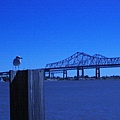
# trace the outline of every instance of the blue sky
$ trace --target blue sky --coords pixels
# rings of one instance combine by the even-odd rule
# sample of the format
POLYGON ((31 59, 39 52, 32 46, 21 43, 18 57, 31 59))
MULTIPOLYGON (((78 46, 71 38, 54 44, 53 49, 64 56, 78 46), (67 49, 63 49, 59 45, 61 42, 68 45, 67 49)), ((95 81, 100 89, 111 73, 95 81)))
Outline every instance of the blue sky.
MULTIPOLYGON (((0 71, 7 71, 14 68, 12 62, 16 55, 19 55, 23 57, 22 63, 20 67, 22 69, 32 69, 43 68, 47 63, 59 61, 68 57, 76 52, 84 52, 88 54, 93 55, 97 53, 109 57, 119 57, 120 55, 120 0, 28 0, 1 0, 0 3, 0 47, 1 51, 0 58, 0 71)), ((105 70, 105 74, 116 74, 120 73, 120 70, 116 69, 112 69, 112 73, 110 70, 105 70)))

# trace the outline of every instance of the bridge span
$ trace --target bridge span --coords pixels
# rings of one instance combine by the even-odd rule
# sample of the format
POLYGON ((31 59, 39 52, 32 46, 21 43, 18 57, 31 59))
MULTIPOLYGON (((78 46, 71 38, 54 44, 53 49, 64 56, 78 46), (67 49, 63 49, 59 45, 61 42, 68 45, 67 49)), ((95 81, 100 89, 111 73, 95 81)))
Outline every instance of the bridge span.
POLYGON ((92 56, 82 52, 77 52, 71 56, 67 58, 57 62, 51 63, 46 64, 45 69, 45 73, 48 73, 48 77, 50 77, 50 75, 54 76, 54 73, 58 72, 63 71, 63 78, 66 77, 67 79, 67 71, 70 70, 76 70, 77 72, 77 79, 81 78, 80 77, 79 71, 81 70, 82 72, 82 78, 84 78, 84 69, 95 69, 95 73, 96 79, 99 79, 100 77, 100 68, 107 68, 120 67, 120 57, 115 57, 111 58, 98 54, 92 55, 92 56))

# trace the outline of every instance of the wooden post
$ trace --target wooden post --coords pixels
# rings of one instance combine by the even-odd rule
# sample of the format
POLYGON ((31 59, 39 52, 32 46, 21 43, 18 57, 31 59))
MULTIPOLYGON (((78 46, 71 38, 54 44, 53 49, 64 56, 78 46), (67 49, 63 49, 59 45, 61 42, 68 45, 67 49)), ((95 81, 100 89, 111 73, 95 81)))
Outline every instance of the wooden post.
POLYGON ((44 70, 25 70, 23 71, 9 71, 10 77, 10 120, 45 120, 44 103, 43 87, 44 75, 44 70))

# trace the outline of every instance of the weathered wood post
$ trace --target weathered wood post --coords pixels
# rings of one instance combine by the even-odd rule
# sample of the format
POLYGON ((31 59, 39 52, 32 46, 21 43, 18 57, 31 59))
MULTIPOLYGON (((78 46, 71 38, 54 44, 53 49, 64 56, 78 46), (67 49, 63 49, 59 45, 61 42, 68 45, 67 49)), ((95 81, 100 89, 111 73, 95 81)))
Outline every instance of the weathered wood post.
POLYGON ((10 79, 10 120, 45 120, 44 103, 43 87, 44 75, 44 70, 24 70, 22 71, 9 71, 10 79))

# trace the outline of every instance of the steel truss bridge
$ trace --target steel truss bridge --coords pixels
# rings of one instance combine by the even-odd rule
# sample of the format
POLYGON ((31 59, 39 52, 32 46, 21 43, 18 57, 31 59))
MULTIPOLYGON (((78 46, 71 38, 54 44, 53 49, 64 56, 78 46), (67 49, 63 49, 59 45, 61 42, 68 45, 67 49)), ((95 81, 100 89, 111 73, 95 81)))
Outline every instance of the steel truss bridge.
MULTIPOLYGON (((63 73, 63 78, 67 78, 67 71, 70 70, 77 70, 77 79, 81 78, 80 77, 79 71, 81 70, 82 72, 81 77, 84 78, 84 69, 95 69, 95 73, 96 79, 99 79, 100 77, 100 68, 105 68, 120 67, 120 57, 115 57, 111 58, 98 54, 96 54, 92 56, 82 52, 77 52, 71 56, 67 58, 57 62, 51 63, 46 64, 45 68, 41 68, 45 71, 45 76, 47 78, 54 77, 54 74, 57 73, 63 73), (46 76, 47 73, 48 76, 46 76)), ((8 80, 9 76, 9 72, 0 72, 0 76, 1 78, 5 78, 5 81, 8 80)))
POLYGON ((95 68, 96 70, 96 78, 100 78, 100 68, 105 68, 116 67, 120 67, 120 57, 115 57, 111 58, 98 54, 96 54, 92 56, 82 52, 76 52, 76 53, 69 57, 63 60, 57 62, 51 63, 46 64, 45 69, 46 72, 49 72, 49 77, 50 75, 50 71, 51 73, 63 70, 64 71, 63 73, 63 77, 65 74, 67 78, 67 70, 69 70, 76 69, 77 71, 77 77, 79 80, 79 70, 82 70, 82 77, 84 77, 84 69, 90 69, 95 68))

